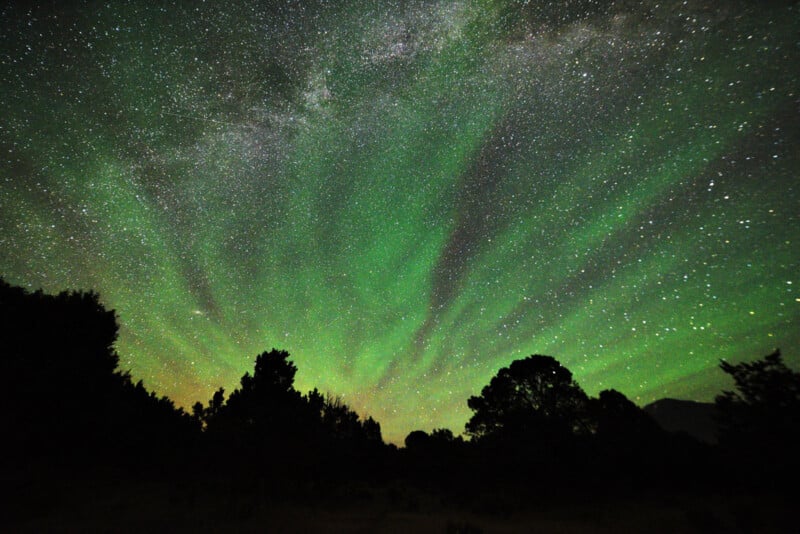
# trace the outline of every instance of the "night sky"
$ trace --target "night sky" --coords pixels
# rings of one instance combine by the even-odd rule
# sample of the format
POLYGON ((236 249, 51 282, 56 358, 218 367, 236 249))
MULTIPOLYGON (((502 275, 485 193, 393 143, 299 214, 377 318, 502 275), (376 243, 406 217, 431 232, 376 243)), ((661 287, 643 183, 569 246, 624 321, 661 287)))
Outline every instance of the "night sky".
POLYGON ((399 443, 410 430, 448 427, 459 433, 470 413, 465 402, 512 360, 536 353, 552 355, 570 369, 589 395, 613 387, 641 405, 665 396, 710 401, 727 383, 718 360, 753 360, 781 347, 790 366, 800 362, 800 5, 792 2, 630 1, 302 1, 242 2, 54 2, 40 8, 0 7, 0 277, 34 290, 95 289, 120 318, 120 367, 183 406, 208 399, 220 385, 230 392, 264 349, 287 349, 299 369, 296 387, 337 393, 354 409, 379 420, 386 438, 399 443))

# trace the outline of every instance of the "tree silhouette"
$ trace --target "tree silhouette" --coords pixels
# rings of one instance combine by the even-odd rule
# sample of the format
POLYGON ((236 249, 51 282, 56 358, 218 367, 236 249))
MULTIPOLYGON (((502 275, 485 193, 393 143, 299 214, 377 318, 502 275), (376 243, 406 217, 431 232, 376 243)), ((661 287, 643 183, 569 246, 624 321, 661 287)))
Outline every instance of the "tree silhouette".
POLYGON ((553 358, 548 356, 534 355, 512 362, 509 367, 500 369, 497 374, 482 391, 480 396, 469 397, 468 406, 474 413, 466 426, 466 433, 479 440, 486 438, 515 439, 535 439, 547 441, 559 440, 590 431, 586 419, 587 396, 572 377, 572 373, 553 358))
POLYGON ((165 397, 159 398, 145 389, 142 382, 133 383, 129 374, 116 370, 119 358, 114 348, 118 327, 115 313, 104 308, 96 292, 63 292, 53 296, 39 291, 30 293, 22 288, 12 286, 0 279, 0 386, 9 399, 13 399, 7 412, 5 445, 30 460, 41 458, 77 465, 81 462, 145 463, 157 456, 164 456, 169 447, 181 447, 196 428, 190 418, 165 397))
POLYGON ((381 428, 380 423, 370 416, 368 416, 362 423, 364 437, 367 441, 377 443, 383 444, 381 428))
POLYGON ((427 455, 434 458, 438 461, 442 460, 446 457, 452 455, 456 449, 464 445, 464 441, 461 436, 455 437, 450 429, 443 428, 437 428, 432 430, 430 434, 421 430, 416 430, 409 433, 404 440, 405 448, 407 452, 415 455, 427 455))
POLYGON ((31 293, 0 280, 0 337, 2 348, 0 362, 0 377, 4 394, 13 400, 6 424, 12 448, 19 448, 29 454, 70 454, 81 446, 107 418, 108 399, 114 390, 122 386, 125 378, 116 372, 118 358, 112 347, 118 332, 114 312, 103 309, 96 293, 63 292, 56 296, 46 295, 40 291, 31 293))
POLYGON ((657 423, 643 410, 618 391, 612 389, 601 391, 597 398, 590 399, 590 410, 596 436, 602 440, 620 446, 635 447, 644 439, 649 439, 655 434, 660 434, 660 429, 657 423))
POLYGON ((238 438, 253 445, 266 443, 277 444, 293 434, 292 430, 298 428, 303 422, 308 420, 308 405, 293 385, 297 368, 289 359, 289 352, 273 349, 256 357, 253 375, 248 372, 240 379, 240 387, 234 390, 224 404, 224 391, 221 387, 214 395, 206 409, 199 407, 194 408, 195 413, 201 413, 210 432, 236 434, 238 438))
POLYGON ((382 443, 380 424, 371 417, 363 419, 354 411, 339 397, 330 395, 322 396, 315 388, 306 397, 314 413, 318 416, 326 438, 339 442, 346 442, 351 446, 356 444, 369 442, 382 443))
POLYGON ((423 451, 427 450, 431 438, 429 434, 422 430, 414 430, 407 435, 404 441, 405 448, 409 451, 423 451))
POLYGON ((722 431, 720 447, 710 448, 685 436, 668 434, 620 392, 607 390, 590 400, 565 368, 552 357, 533 355, 502 368, 468 405, 474 413, 465 427, 472 440, 467 442, 447 429, 410 432, 401 451, 383 445, 380 426, 372 417, 362 418, 340 398, 314 389, 303 396, 294 386, 297 369, 286 351, 276 349, 257 355, 252 373, 246 372, 228 398, 220 387, 206 406, 196 402, 189 417, 167 397, 158 397, 117 367, 119 359, 114 347, 118 329, 115 313, 104 308, 96 292, 65 292, 54 296, 10 286, 0 278, 0 385, 8 398, 0 470, 9 487, 20 487, 35 497, 66 481, 104 482, 99 488, 124 486, 126 482, 145 479, 170 488, 170 502, 194 503, 198 492, 206 491, 210 508, 255 509, 267 503, 313 503, 326 494, 339 503, 372 498, 372 489, 390 481, 389 501, 398 503, 404 488, 442 497, 441 503, 502 515, 537 498, 574 497, 577 491, 625 492, 645 487, 667 492, 684 487, 689 475, 695 487, 720 488, 720 480, 739 483, 743 490, 777 481, 772 490, 796 481, 800 374, 786 367, 778 351, 756 362, 719 365, 735 381, 735 391, 725 391, 715 399, 722 431))
POLYGON ((116 372, 118 357, 113 347, 118 331, 115 313, 104 309, 100 303, 98 294, 93 292, 63 292, 55 296, 46 295, 40 291, 29 293, 21 288, 11 286, 0 278, 0 318, 3 336, 3 356, 0 363, 3 367, 5 377, 15 377, 8 383, 9 388, 19 384, 33 388, 37 387, 34 381, 27 384, 26 380, 36 375, 41 382, 58 381, 71 384, 72 388, 94 387, 111 382, 119 382, 119 376, 116 372))
POLYGON ((598 397, 589 400, 589 411, 593 434, 591 442, 593 449, 592 461, 587 466, 587 471, 593 471, 605 477, 613 478, 626 484, 631 484, 633 480, 647 481, 648 477, 653 478, 653 465, 658 457, 658 462, 671 462, 671 451, 662 448, 673 442, 653 418, 621 393, 613 389, 601 391, 598 397))
POLYGON ((793 450, 798 444, 800 415, 800 373, 793 371, 784 364, 780 351, 776 351, 760 360, 748 363, 731 364, 722 360, 719 367, 735 381, 736 391, 725 391, 715 399, 719 429, 719 440, 721 445, 743 451, 768 451, 776 456, 793 450))
POLYGON ((212 448, 216 447, 215 458, 231 458, 232 462, 259 465, 261 469, 270 472, 273 480, 302 477, 301 470, 307 476, 336 475, 352 467, 357 462, 367 465, 368 456, 383 447, 380 426, 373 418, 362 419, 339 398, 321 393, 316 389, 303 396, 294 388, 294 380, 297 369, 286 351, 273 349, 257 356, 253 374, 247 373, 241 378, 240 387, 234 390, 226 401, 223 388, 219 389, 206 407, 197 402, 193 408, 194 417, 203 423, 212 448))

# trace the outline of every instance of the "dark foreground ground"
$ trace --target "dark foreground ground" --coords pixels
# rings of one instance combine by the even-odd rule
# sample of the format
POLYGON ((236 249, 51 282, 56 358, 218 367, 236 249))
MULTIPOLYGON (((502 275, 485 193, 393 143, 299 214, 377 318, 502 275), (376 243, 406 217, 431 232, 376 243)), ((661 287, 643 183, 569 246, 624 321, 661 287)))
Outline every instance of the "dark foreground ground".
POLYGON ((10 506, 0 521, 0 532, 152 532, 157 531, 184 532, 225 531, 248 532, 371 533, 502 533, 525 532, 550 533, 625 533, 723 532, 727 533, 800 532, 796 511, 797 500, 787 495, 693 492, 663 494, 651 491, 612 498, 602 495, 552 499, 474 492, 467 503, 457 503, 439 494, 398 484, 379 488, 357 484, 346 488, 326 488, 311 503, 265 495, 257 488, 237 491, 200 483, 156 484, 145 482, 73 482, 62 480, 45 486, 21 484, 11 489, 13 496, 5 503, 10 506))

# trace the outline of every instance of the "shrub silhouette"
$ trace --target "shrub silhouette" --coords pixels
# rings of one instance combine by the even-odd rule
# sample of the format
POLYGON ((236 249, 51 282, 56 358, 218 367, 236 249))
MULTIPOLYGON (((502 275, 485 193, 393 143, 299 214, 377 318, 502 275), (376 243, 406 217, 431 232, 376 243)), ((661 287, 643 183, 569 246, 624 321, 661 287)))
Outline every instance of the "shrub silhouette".
POLYGON ((430 434, 421 430, 416 430, 409 433, 404 440, 405 447, 407 451, 415 454, 431 454, 436 456, 450 452, 456 447, 463 445, 464 441, 462 437, 458 437, 454 436, 451 430, 444 428, 437 428, 432 430, 430 434))
POLYGON ((466 456, 467 445, 461 436, 455 437, 450 429, 442 428, 432 429, 430 434, 421 430, 416 430, 409 433, 404 440, 405 447, 401 452, 400 457, 404 463, 403 474, 414 478, 417 482, 427 486, 434 485, 440 488, 445 488, 451 491, 456 488, 464 486, 463 482, 465 478, 475 479, 477 475, 474 469, 470 469, 466 456))

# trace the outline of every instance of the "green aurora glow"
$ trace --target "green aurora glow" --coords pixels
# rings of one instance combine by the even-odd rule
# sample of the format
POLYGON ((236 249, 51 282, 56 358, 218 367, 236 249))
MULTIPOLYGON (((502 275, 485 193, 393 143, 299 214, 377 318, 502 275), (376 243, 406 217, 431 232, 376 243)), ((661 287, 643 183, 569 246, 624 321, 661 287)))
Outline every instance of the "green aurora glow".
POLYGON ((488 1, 206 3, 199 7, 84 2, 80 7, 2 8, 0 88, 0 274, 13 283, 49 290, 94 288, 119 315, 121 366, 186 407, 223 385, 230 391, 258 353, 273 347, 289 350, 299 369, 297 387, 341 394, 349 405, 381 421, 386 439, 398 442, 414 428, 450 427, 458 433, 469 415, 465 401, 511 360, 534 353, 553 355, 571 370, 589 394, 614 387, 641 404, 666 396, 708 400, 728 385, 716 367, 719 359, 754 359, 780 346, 792 366, 800 361, 799 151, 798 4, 730 2, 716 9, 699 2, 597 2, 535 3, 488 1))

